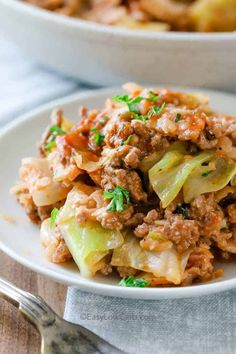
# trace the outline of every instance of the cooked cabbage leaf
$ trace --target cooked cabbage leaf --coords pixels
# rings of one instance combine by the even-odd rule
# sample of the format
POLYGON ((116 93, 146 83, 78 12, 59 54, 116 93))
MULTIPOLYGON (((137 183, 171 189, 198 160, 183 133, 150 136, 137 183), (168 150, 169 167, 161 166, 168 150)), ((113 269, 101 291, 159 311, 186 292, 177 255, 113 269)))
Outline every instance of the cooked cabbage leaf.
POLYGON ((26 184, 32 197, 33 201, 37 207, 51 205, 65 199, 70 189, 70 188, 64 186, 60 183, 56 182, 53 178, 48 161, 44 158, 23 158, 22 161, 22 165, 20 169, 20 180, 26 184))
POLYGON ((178 151, 168 151, 163 157, 157 164, 153 166, 149 173, 149 179, 152 186, 157 195, 161 199, 162 205, 165 208, 173 201, 180 191, 191 172, 197 167, 201 166, 205 162, 210 160, 214 156, 214 152, 210 151, 201 153, 195 156, 184 159, 184 154, 178 151))
POLYGON ((57 216, 56 222, 61 233, 72 255, 74 260, 78 266, 83 277, 92 277, 102 266, 101 262, 110 250, 120 246, 123 242, 122 234, 118 231, 105 229, 97 222, 86 222, 82 224, 78 223, 75 217, 76 201, 79 198, 83 197, 83 192, 76 186, 68 195, 66 203, 57 216))
POLYGON ((191 251, 188 251, 182 254, 177 253, 176 249, 174 245, 169 249, 163 251, 157 252, 149 251, 142 249, 139 243, 139 240, 130 233, 125 235, 125 240, 123 244, 118 248, 114 250, 111 262, 112 266, 120 266, 131 267, 135 269, 144 271, 153 274, 157 277, 162 277, 171 282, 175 284, 180 284, 182 279, 183 275, 188 259, 189 255, 191 251))
POLYGON ((166 149, 160 151, 156 151, 147 156, 140 162, 139 167, 141 171, 145 173, 149 171, 157 162, 161 160, 165 153, 172 151, 176 151, 180 153, 181 154, 185 154, 186 152, 186 144, 184 143, 179 142, 175 142, 172 144, 166 149))
POLYGON ((183 188, 184 199, 185 203, 188 203, 196 197, 202 194, 217 191, 225 187, 236 173, 236 163, 232 163, 226 158, 216 158, 215 163, 215 169, 210 171, 208 166, 201 166, 194 170, 190 175, 184 185, 183 188))

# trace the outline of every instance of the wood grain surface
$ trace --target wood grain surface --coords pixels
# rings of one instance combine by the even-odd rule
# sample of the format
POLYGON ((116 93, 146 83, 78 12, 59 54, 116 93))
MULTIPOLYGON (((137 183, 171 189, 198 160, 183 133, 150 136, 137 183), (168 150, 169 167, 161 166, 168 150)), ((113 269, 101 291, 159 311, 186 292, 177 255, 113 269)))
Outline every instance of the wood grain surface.
MULTIPOLYGON (((40 353, 40 337, 37 331, 18 311, 14 306, 1 299, 0 300, 0 354, 36 354, 40 353)), ((35 273, 15 262, 7 256, 0 252, 0 276, 5 278, 23 289, 42 296, 45 300, 58 314, 62 315, 64 310, 64 306, 66 290, 65 286, 54 282, 35 273)))

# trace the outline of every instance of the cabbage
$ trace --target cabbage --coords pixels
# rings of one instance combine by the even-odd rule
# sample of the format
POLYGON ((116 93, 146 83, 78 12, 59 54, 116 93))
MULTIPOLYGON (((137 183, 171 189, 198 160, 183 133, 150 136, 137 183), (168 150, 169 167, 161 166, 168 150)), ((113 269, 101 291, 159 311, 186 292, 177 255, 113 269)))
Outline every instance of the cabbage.
POLYGON ((140 162, 139 167, 141 171, 145 173, 149 171, 158 161, 160 161, 164 154, 171 151, 176 151, 180 153, 181 154, 185 154, 186 152, 186 146, 184 143, 176 142, 175 142, 165 150, 157 151, 154 152, 147 156, 140 162))
POLYGON ((48 161, 44 158, 24 158, 22 161, 22 165, 20 169, 20 179, 25 183, 36 206, 46 206, 54 204, 59 201, 65 199, 70 189, 57 182, 53 180, 52 174, 50 170, 48 161))
POLYGON ((215 169, 211 171, 208 166, 201 166, 194 170, 190 175, 184 185, 183 189, 184 199, 185 203, 188 203, 196 197, 202 194, 217 191, 225 187, 236 173, 236 163, 231 163, 228 159, 224 158, 216 158, 215 163, 215 169))
POLYGON ((110 249, 113 249, 120 246, 123 242, 123 238, 120 232, 115 230, 111 230, 105 229, 97 222, 87 222, 80 225, 76 220, 74 216, 72 219, 68 221, 63 224, 60 224, 59 228, 64 238, 66 244, 71 253, 74 260, 78 266, 80 270, 81 275, 85 277, 90 277, 94 275, 98 269, 98 263, 108 254, 110 249))
POLYGON ((175 199, 191 172, 197 167, 201 166, 201 164, 205 162, 210 160, 214 155, 213 151, 203 152, 195 156, 184 159, 184 154, 181 152, 176 150, 167 152, 159 162, 155 165, 152 168, 149 172, 149 179, 152 186, 154 190, 158 196, 161 200, 163 208, 165 208, 175 199))
POLYGON ((60 211, 56 219, 56 223, 74 260, 78 266, 83 277, 91 277, 101 268, 104 257, 113 249, 120 246, 123 242, 122 234, 118 231, 105 229, 97 222, 88 221, 82 224, 78 223, 75 217, 76 206, 76 202, 87 196, 86 192, 81 191, 79 187, 75 187, 69 194, 65 206, 60 211))
POLYGON ((183 276, 184 271, 188 260, 189 255, 191 251, 188 251, 182 254, 177 253, 176 249, 174 245, 169 249, 163 251, 157 252, 144 250, 140 245, 139 240, 130 233, 125 236, 125 242, 118 248, 114 250, 111 262, 112 266, 120 266, 131 267, 135 269, 143 271, 154 274, 155 277, 162 277, 167 280, 177 285, 181 283, 183 276))
POLYGON ((159 152, 154 152, 147 156, 140 162, 139 167, 141 171, 145 173, 149 171, 149 169, 153 167, 162 157, 164 153, 163 151, 157 151, 159 152))

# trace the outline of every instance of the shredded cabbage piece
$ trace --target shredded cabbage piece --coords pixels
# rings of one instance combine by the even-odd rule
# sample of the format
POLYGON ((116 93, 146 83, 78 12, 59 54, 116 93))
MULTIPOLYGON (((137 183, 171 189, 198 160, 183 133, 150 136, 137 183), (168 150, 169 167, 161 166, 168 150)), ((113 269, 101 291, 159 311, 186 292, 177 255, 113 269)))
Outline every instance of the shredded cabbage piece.
POLYGON ((77 185, 69 194, 65 205, 58 214, 56 221, 57 225, 74 260, 78 266, 83 277, 92 277, 102 266, 102 261, 109 252, 110 250, 120 246, 123 242, 123 235, 118 231, 105 229, 97 222, 86 222, 82 224, 78 223, 75 216, 76 206, 76 201, 87 196, 86 192, 81 191, 77 185))
POLYGON ((149 179, 152 187, 158 196, 161 200, 163 208, 165 208, 175 199, 191 172, 197 167, 201 166, 205 162, 210 160, 214 156, 214 152, 212 151, 203 152, 193 157, 189 157, 188 159, 184 159, 186 155, 179 151, 175 150, 167 152, 159 162, 155 165, 152 168, 149 172, 149 179))
POLYGON ((51 205, 65 199, 70 189, 55 181, 50 170, 48 161, 44 158, 23 158, 22 161, 22 165, 20 171, 20 176, 21 180, 25 182, 32 196, 33 201, 37 207, 51 205))
POLYGON ((189 203, 196 197, 202 194, 206 193, 215 192, 224 188, 230 181, 236 173, 236 163, 233 163, 226 158, 216 158, 215 163, 215 170, 210 170, 208 166, 201 166, 194 170, 190 175, 185 183, 183 187, 183 191, 184 199, 185 203, 189 203))
POLYGON ((186 152, 186 148, 184 143, 176 142, 174 143, 166 149, 161 151, 154 152, 151 154, 147 156, 140 162, 139 167, 141 170, 141 171, 145 173, 149 171, 156 163, 160 161, 165 154, 165 153, 169 152, 173 152, 176 151, 181 154, 185 154, 186 152))
POLYGON ((124 243, 118 248, 114 250, 111 262, 112 266, 119 266, 132 267, 132 268, 154 274, 155 277, 162 277, 167 280, 177 285, 181 283, 183 275, 188 259, 189 255, 191 251, 189 250, 182 254, 178 253, 174 245, 169 249, 163 251, 157 252, 149 251, 142 249, 139 243, 139 240, 130 233, 126 234, 124 243))

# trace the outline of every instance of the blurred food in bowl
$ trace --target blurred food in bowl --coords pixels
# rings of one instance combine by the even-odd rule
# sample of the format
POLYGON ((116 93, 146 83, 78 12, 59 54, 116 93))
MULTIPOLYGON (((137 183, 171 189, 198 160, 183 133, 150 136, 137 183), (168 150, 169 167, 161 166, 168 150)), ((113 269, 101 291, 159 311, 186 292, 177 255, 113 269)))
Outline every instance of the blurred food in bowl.
POLYGON ((219 32, 234 31, 236 28, 236 0, 139 0, 23 0, 26 2, 44 9, 68 16, 78 17, 90 21, 107 25, 113 25, 133 29, 161 31, 186 31, 209 32, 219 32))

